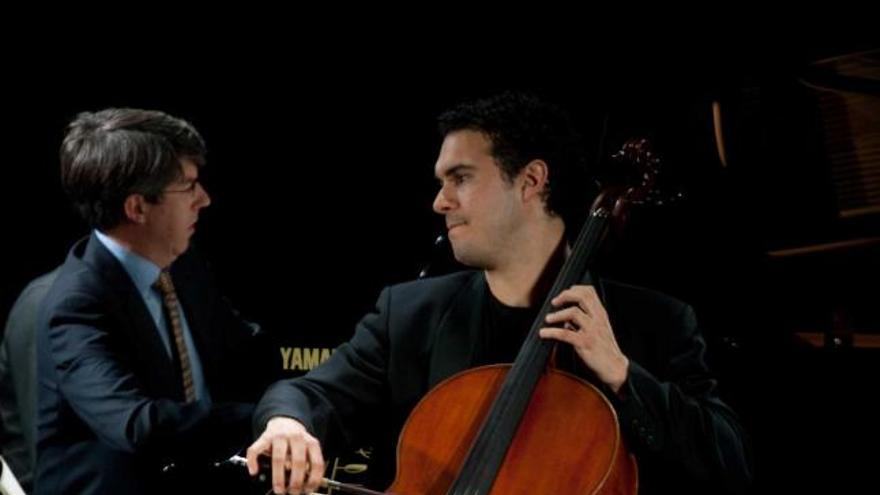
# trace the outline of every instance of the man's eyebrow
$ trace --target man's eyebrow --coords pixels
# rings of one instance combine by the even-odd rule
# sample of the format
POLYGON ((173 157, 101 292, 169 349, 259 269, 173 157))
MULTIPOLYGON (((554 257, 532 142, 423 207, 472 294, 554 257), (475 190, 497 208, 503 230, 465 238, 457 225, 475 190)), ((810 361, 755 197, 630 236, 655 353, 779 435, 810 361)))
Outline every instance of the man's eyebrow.
POLYGON ((438 180, 442 180, 443 177, 446 177, 460 173, 463 171, 468 171, 476 169, 474 166, 466 164, 458 164, 448 169, 442 174, 442 177, 439 176, 435 176, 438 180))

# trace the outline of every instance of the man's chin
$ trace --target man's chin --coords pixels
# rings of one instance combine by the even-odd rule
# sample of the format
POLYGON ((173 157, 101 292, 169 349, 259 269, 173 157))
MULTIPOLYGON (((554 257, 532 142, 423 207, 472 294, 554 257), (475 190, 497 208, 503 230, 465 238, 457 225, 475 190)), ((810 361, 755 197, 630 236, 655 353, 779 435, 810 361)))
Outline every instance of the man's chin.
POLYGON ((186 241, 174 246, 172 254, 175 260, 180 256, 184 254, 189 249, 192 244, 191 238, 188 238, 186 241))
POLYGON ((453 255, 457 262, 470 268, 481 269, 485 267, 480 257, 469 251, 464 249, 455 249, 453 246, 453 255))

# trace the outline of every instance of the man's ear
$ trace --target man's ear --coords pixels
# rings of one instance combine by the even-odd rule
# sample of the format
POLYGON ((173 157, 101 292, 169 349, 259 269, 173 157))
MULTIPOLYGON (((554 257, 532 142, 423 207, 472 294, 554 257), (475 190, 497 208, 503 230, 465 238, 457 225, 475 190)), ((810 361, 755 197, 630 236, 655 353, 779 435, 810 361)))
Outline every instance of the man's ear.
POLYGON ((522 182, 521 188, 523 196, 523 200, 526 201, 536 198, 541 199, 544 191, 548 185, 549 177, 549 169, 547 165, 543 160, 538 159, 530 161, 521 171, 520 175, 522 182))
POLYGON ((142 224, 146 222, 147 214, 151 205, 142 194, 130 194, 125 200, 123 205, 126 218, 133 223, 142 224))

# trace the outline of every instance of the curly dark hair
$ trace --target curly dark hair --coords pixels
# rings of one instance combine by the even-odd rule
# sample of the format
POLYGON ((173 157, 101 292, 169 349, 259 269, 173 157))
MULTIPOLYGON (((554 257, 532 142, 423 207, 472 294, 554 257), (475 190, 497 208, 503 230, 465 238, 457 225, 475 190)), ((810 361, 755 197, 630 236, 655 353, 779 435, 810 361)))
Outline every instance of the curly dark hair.
POLYGON ((595 193, 595 187, 589 176, 582 138, 573 125, 568 115, 557 106, 543 100, 532 94, 508 91, 497 95, 460 104, 442 113, 438 118, 438 128, 442 136, 461 130, 471 130, 480 132, 487 136, 492 144, 491 152, 507 180, 511 182, 530 161, 540 159, 547 163, 549 171, 549 183, 543 197, 548 213, 560 216, 569 227, 579 227, 588 210, 595 193))
POLYGON ((61 179, 65 191, 82 216, 92 228, 108 229, 120 224, 124 218, 123 203, 130 194, 143 194, 147 201, 157 202, 163 190, 183 175, 180 159, 187 158, 200 167, 204 166, 205 143, 194 127, 184 120, 156 111, 125 108, 111 108, 96 112, 81 112, 68 126, 60 151, 61 179))

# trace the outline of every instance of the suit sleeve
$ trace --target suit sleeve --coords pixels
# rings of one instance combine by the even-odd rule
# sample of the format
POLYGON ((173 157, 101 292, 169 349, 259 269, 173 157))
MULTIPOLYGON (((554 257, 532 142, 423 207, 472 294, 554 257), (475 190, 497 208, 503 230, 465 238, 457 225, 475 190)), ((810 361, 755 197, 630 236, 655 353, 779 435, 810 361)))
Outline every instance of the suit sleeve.
POLYGON ((365 316, 358 324, 353 338, 340 346, 327 361, 304 376, 277 382, 269 388, 258 405, 254 415, 254 429, 257 435, 263 431, 269 419, 275 416, 286 416, 294 418, 303 423, 310 432, 324 442, 350 441, 355 437, 359 423, 359 412, 375 410, 389 401, 389 392, 387 379, 389 338, 388 333, 388 317, 391 300, 391 290, 386 288, 380 295, 375 310, 365 316))
POLYGON ((118 351, 121 346, 116 340, 125 336, 112 330, 116 320, 97 296, 83 291, 65 293, 48 311, 46 329, 42 334, 46 340, 39 344, 47 353, 57 379, 57 385, 76 415, 106 444, 125 452, 154 452, 164 457, 183 458, 229 447, 227 439, 234 435, 233 424, 243 424, 246 432, 248 418, 253 409, 253 404, 219 403, 209 404, 204 401, 189 403, 149 396, 134 373, 130 357, 118 351))
POLYGON ((631 359, 628 378, 616 400, 622 429, 636 454, 657 458, 658 463, 686 473, 693 479, 724 485, 716 488, 721 493, 747 493, 751 478, 751 455, 746 436, 734 412, 715 395, 716 383, 709 373, 704 358, 705 342, 698 331, 695 314, 690 306, 682 305, 669 330, 667 369, 662 370, 662 379, 631 359))

